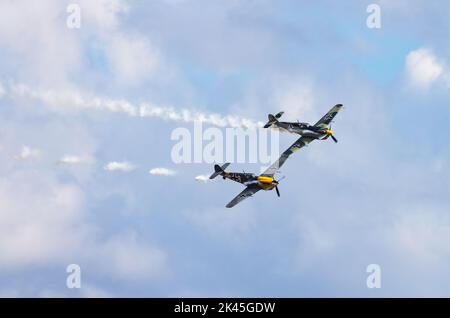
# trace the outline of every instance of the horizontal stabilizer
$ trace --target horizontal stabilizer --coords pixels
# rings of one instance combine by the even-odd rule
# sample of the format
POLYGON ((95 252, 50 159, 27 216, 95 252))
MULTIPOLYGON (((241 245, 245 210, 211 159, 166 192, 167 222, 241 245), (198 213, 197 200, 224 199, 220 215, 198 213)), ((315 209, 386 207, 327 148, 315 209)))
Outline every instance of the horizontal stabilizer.
POLYGON ((269 114, 268 117, 268 121, 264 126, 264 128, 268 128, 274 124, 278 122, 277 118, 271 114, 269 114))
POLYGON ((219 175, 222 175, 225 171, 225 170, 230 164, 231 163, 226 163, 221 166, 220 166, 216 164, 214 167, 215 172, 210 176, 210 179, 214 179, 215 178, 219 175))
POLYGON ((275 116, 276 119, 278 119, 285 113, 282 111, 277 114, 275 116))

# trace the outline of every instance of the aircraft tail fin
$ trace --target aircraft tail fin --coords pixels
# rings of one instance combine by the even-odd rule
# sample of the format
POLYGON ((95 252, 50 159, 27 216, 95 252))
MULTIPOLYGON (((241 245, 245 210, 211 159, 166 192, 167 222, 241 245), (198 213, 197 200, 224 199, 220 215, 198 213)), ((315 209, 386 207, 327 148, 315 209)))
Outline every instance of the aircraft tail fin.
POLYGON ((214 167, 215 172, 210 176, 210 179, 214 179, 215 178, 219 175, 222 175, 225 171, 225 170, 230 164, 231 163, 226 163, 221 166, 220 166, 216 164, 214 167))
POLYGON ((275 115, 269 114, 268 117, 268 121, 264 126, 264 128, 268 128, 274 124, 276 124, 277 123, 279 118, 283 115, 284 112, 279 112, 279 113, 274 116, 275 115))

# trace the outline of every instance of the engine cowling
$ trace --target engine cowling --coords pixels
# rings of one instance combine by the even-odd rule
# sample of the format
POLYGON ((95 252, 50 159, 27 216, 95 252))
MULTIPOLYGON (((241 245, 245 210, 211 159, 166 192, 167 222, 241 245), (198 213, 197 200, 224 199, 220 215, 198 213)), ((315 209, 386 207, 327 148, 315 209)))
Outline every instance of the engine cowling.
POLYGON ((268 185, 273 183, 274 179, 272 177, 266 176, 259 176, 257 179, 260 183, 268 185))

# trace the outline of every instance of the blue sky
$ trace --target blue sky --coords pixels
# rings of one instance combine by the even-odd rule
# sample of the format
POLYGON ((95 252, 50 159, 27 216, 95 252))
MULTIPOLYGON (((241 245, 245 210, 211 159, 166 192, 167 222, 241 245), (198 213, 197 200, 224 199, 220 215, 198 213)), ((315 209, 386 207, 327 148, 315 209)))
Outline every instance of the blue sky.
MULTIPOLYGON (((450 73, 449 62, 450 46, 443 40, 450 30, 448 4, 423 1, 346 1, 344 5, 331 1, 224 1, 182 0, 130 1, 109 0, 77 1, 81 9, 81 29, 69 29, 66 25, 68 1, 46 0, 32 5, 29 1, 0 2, 0 170, 0 296, 73 297, 124 296, 192 297, 201 296, 293 297, 309 296, 450 296, 450 276, 447 270, 450 261, 449 136, 448 132, 450 73), (176 164, 171 160, 172 132, 181 126, 193 131, 193 122, 174 120, 184 110, 210 118, 203 125, 225 127, 244 120, 253 124, 265 120, 267 114, 284 110, 286 119, 315 122, 335 103, 343 103, 346 107, 336 118, 333 128, 340 143, 316 142, 292 156, 281 171, 287 176, 280 185, 280 199, 273 192, 261 193, 230 210, 223 207, 243 188, 231 182, 197 182, 195 176, 211 174, 211 164, 176 164), (66 288, 66 266, 72 263, 81 265, 82 289, 66 288), (370 264, 381 265, 382 289, 366 288, 366 267, 370 264), (368 29, 366 7, 376 2, 381 8, 381 29, 368 29), (156 114, 142 117, 139 112, 144 102, 156 114), (148 173, 153 168, 167 168, 176 175, 148 173)), ((230 170, 258 171, 260 164, 231 164, 230 170)), ((283 133, 280 142, 283 149, 297 138, 283 133)))

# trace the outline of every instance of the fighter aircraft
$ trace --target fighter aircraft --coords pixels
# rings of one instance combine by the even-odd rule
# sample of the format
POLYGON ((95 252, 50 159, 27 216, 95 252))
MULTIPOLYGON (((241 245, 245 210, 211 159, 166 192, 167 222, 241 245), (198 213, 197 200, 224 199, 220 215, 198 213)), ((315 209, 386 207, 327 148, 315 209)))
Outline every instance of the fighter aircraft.
MULTIPOLYGON (((225 170, 230 164, 226 163, 221 166, 216 164, 214 167, 215 172, 209 178, 213 179, 220 175, 225 179, 229 179, 245 185, 245 189, 226 205, 227 209, 233 207, 245 199, 252 196, 260 190, 266 190, 266 191, 275 189, 279 198, 280 194, 278 187, 279 183, 284 177, 278 180, 275 180, 274 175, 292 154, 307 145, 314 140, 319 139, 325 139, 330 136, 334 139, 332 132, 328 127, 332 120, 342 107, 343 105, 339 104, 334 107, 313 126, 307 125, 308 129, 304 129, 306 133, 294 142, 288 149, 284 151, 278 159, 260 175, 256 175, 252 173, 226 172, 225 170)), ((269 115, 269 126, 273 124, 269 115)))
POLYGON ((338 141, 334 135, 330 127, 330 123, 342 107, 342 104, 337 104, 313 126, 308 123, 300 122, 282 122, 277 120, 284 114, 284 112, 280 112, 275 115, 269 114, 268 117, 268 121, 264 127, 264 128, 268 128, 272 126, 291 133, 295 133, 307 137, 311 137, 315 139, 325 140, 331 137, 333 141, 337 143, 338 141))
POLYGON ((225 163, 224 165, 220 166, 216 164, 214 167, 215 172, 209 178, 213 179, 220 175, 225 179, 229 179, 245 185, 245 189, 226 205, 227 208, 231 208, 245 199, 253 195, 260 190, 266 190, 266 191, 275 189, 278 196, 281 196, 278 187, 279 183, 283 178, 275 180, 274 175, 291 154, 310 143, 313 139, 310 137, 304 137, 302 136, 285 151, 282 154, 278 160, 276 161, 260 175, 256 175, 252 173, 238 172, 226 172, 225 170, 229 165, 229 163, 225 163))
POLYGON ((246 188, 240 193, 231 201, 226 205, 227 208, 231 208, 246 198, 251 196, 260 190, 271 190, 276 189, 277 195, 280 196, 278 185, 280 180, 275 180, 273 174, 264 173, 258 176, 252 173, 226 172, 225 170, 229 163, 225 163, 225 164, 221 166, 217 165, 214 166, 215 171, 210 177, 210 179, 213 179, 219 175, 220 175, 225 179, 229 179, 237 182, 246 185, 246 188))

